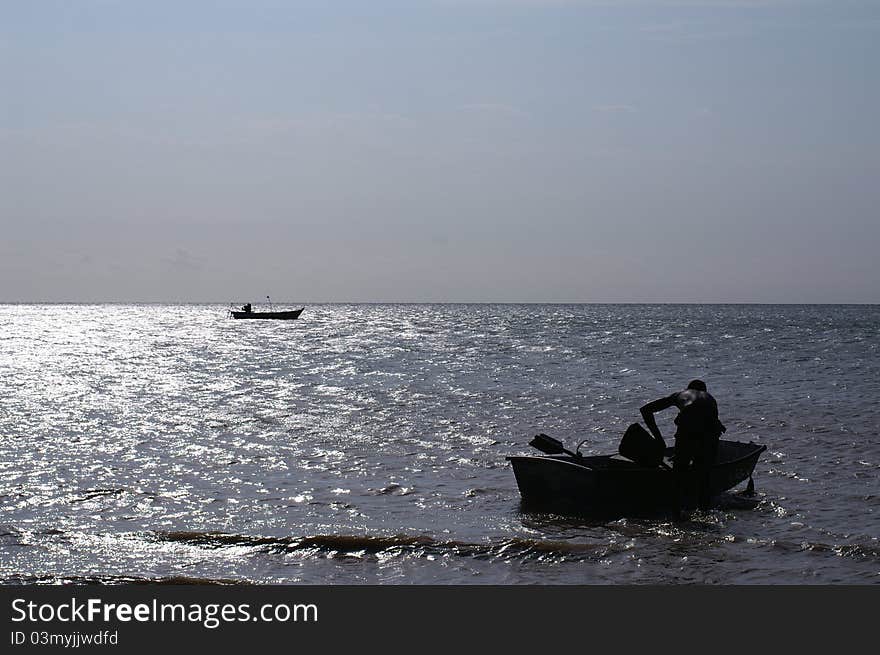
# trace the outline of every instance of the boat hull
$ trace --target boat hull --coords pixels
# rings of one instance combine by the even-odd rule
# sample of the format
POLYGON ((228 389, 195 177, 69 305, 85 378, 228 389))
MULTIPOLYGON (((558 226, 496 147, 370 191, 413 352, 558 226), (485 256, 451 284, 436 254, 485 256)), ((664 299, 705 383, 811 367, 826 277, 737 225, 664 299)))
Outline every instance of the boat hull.
POLYGON ((295 310, 272 312, 255 312, 233 311, 231 313, 233 318, 238 319, 265 319, 288 320, 298 319, 304 308, 295 310))
MULTIPOLYGON (((562 510, 571 513, 601 513, 607 511, 652 511, 673 506, 676 500, 676 482, 672 471, 661 467, 647 468, 613 455, 576 458, 566 455, 547 456, 516 456, 506 458, 511 462, 524 506, 562 510)), ((719 456, 710 473, 710 488, 713 496, 729 490, 750 478, 760 455, 767 446, 722 440, 719 444, 719 456)), ((697 480, 690 475, 685 484, 684 498, 686 503, 693 504, 696 496, 697 480)))

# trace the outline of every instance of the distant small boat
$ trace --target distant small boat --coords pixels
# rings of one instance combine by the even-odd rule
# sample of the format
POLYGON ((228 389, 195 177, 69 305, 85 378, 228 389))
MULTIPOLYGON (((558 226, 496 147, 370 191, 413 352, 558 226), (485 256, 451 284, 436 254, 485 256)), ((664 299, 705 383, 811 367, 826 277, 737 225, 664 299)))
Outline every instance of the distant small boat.
POLYGON ((259 312, 240 310, 242 311, 230 311, 232 317, 236 319, 269 319, 290 320, 297 319, 303 311, 304 307, 296 310, 280 311, 259 312))
MULTIPOLYGON (((672 506, 675 496, 675 477, 670 467, 647 467, 614 455, 582 456, 566 451, 563 455, 506 457, 512 465, 523 503, 529 506, 554 508, 567 513, 599 513, 609 510, 642 511, 672 506)), ((712 496, 729 490, 745 480, 750 480, 749 489, 753 488, 751 477, 760 454, 766 450, 765 445, 720 440, 718 458, 710 472, 710 484, 712 496)), ((668 448, 664 454, 667 460, 674 454, 674 448, 668 448)))

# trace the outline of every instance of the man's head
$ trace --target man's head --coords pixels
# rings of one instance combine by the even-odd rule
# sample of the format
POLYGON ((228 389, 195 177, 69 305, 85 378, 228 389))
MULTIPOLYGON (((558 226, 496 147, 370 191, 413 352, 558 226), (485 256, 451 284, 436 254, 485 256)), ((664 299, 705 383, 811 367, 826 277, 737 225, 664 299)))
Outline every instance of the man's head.
POLYGON ((702 380, 696 379, 688 383, 687 388, 704 392, 708 391, 706 385, 702 380))

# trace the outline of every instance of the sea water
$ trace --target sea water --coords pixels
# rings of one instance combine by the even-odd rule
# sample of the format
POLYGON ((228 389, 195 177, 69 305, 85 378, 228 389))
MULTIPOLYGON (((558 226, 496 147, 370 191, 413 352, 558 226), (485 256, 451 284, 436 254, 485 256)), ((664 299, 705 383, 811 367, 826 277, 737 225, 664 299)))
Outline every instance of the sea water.
MULTIPOLYGON (((296 321, 233 321, 224 305, 101 304, 0 304, 0 582, 25 583, 160 581, 355 584, 877 583, 880 579, 879 307, 816 305, 314 304, 296 321), (754 473, 756 496, 747 503, 735 488, 714 509, 674 520, 668 516, 581 518, 524 511, 507 455, 536 453, 527 443, 539 431, 590 454, 612 453, 642 404, 683 388, 692 378, 703 378, 718 402, 727 438, 766 445, 754 473)), ((658 423, 671 444, 675 409, 658 414, 658 423)))

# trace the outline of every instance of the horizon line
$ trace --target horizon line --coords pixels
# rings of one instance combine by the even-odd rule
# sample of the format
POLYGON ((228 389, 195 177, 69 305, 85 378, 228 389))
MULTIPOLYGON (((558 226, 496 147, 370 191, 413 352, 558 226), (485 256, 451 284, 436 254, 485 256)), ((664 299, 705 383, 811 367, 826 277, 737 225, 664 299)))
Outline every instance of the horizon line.
MULTIPOLYGON (((784 305, 798 306, 813 305, 843 306, 848 305, 870 306, 880 305, 880 301, 783 301, 779 302, 763 301, 568 301, 564 300, 542 301, 527 300, 481 301, 466 301, 446 300, 442 301, 412 300, 319 300, 301 301, 278 300, 270 301, 272 305, 282 304, 303 306, 314 305, 350 305, 354 304, 367 305, 759 305, 763 306, 784 305)), ((238 305, 234 302, 225 301, 185 300, 0 300, 0 305, 134 305, 238 305)), ((259 302, 251 304, 268 305, 269 303, 259 302)))

